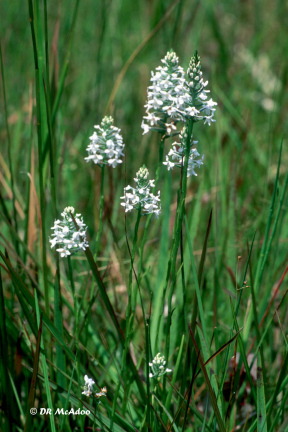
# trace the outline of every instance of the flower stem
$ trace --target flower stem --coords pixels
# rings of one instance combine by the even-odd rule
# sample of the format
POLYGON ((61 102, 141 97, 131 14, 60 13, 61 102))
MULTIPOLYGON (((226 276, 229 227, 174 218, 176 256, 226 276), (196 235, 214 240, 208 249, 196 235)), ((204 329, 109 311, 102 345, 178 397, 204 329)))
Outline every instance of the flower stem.
POLYGON ((103 224, 104 201, 104 185, 105 171, 105 167, 104 163, 101 169, 101 179, 100 194, 99 213, 99 221, 98 230, 96 238, 95 255, 97 256, 99 249, 101 236, 102 232, 103 224))
MULTIPOLYGON (((78 307, 75 288, 73 276, 73 270, 70 256, 68 256, 68 266, 69 276, 71 287, 73 298, 74 307, 75 323, 75 341, 76 351, 78 354, 79 346, 79 332, 78 311, 78 307)), ((78 382, 80 382, 80 362, 79 355, 77 355, 77 368, 78 382)))
MULTIPOLYGON (((173 245, 171 249, 171 271, 172 279, 168 297, 168 315, 167 319, 168 327, 166 333, 165 358, 169 359, 170 339, 170 331, 172 312, 172 297, 175 290, 177 279, 177 269, 176 271, 177 256, 182 234, 182 225, 185 212, 185 202, 187 191, 187 173, 190 150, 190 146, 192 134, 193 126, 193 121, 189 121, 187 129, 187 134, 185 152, 185 158, 182 171, 181 172, 181 180, 179 190, 179 198, 176 215, 175 228, 175 235, 173 239, 173 245)), ((166 291, 168 287, 169 275, 167 271, 167 277, 165 291, 166 291)), ((183 261, 181 265, 184 265, 183 261)), ((164 384, 167 382, 165 380, 164 384)))
POLYGON ((167 320, 168 324, 168 329, 166 335, 165 357, 169 359, 171 313, 172 309, 172 298, 176 284, 176 279, 177 275, 176 268, 177 255, 180 242, 182 225, 185 208, 185 202, 187 190, 187 172, 191 140, 193 125, 193 121, 189 121, 188 126, 186 144, 184 165, 181 171, 181 179, 178 194, 177 209, 175 219, 170 256, 167 269, 165 285, 162 291, 162 309, 157 318, 156 335, 154 348, 156 353, 158 350, 158 341, 162 317, 163 319, 163 310, 165 299, 167 293, 170 277, 172 277, 171 285, 168 298, 168 316, 167 320))
MULTIPOLYGON (((132 248, 132 252, 130 252, 130 247, 128 243, 128 238, 126 233, 127 244, 131 259, 130 264, 129 274, 128 291, 128 303, 126 313, 126 322, 125 343, 123 352, 122 356, 121 373, 121 377, 123 377, 124 383, 124 387, 126 387, 127 373, 127 355, 128 355, 131 337, 131 332, 133 324, 134 317, 136 304, 135 304, 137 296, 133 294, 132 285, 133 267, 136 249, 137 244, 138 232, 141 217, 141 213, 142 209, 139 207, 136 221, 134 231, 133 243, 132 248)), ((117 402, 118 395, 120 390, 121 382, 119 377, 117 384, 114 396, 110 426, 111 431, 113 429, 113 425, 117 402)), ((126 230, 126 223, 125 228, 126 230)))

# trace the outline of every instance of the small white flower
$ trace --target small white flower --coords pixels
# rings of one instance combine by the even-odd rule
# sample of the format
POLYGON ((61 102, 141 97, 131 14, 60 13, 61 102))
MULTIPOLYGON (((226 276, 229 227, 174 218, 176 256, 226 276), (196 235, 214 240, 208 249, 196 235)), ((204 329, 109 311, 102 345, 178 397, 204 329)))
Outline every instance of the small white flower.
POLYGON ((149 375, 150 378, 158 378, 163 375, 172 371, 171 369, 165 368, 166 360, 165 362, 165 357, 158 353, 149 365, 151 367, 152 371, 149 375))
POLYGON ((136 176, 135 181, 137 185, 135 189, 129 185, 124 188, 124 196, 120 197, 125 201, 120 204, 125 208, 125 212, 128 212, 135 208, 137 209, 141 208, 142 214, 149 214, 154 213, 158 218, 161 212, 160 197, 160 190, 156 196, 149 191, 155 186, 155 180, 148 180, 149 173, 145 165, 137 172, 136 176))
POLYGON ((56 250, 62 257, 66 257, 77 251, 81 249, 85 250, 88 246, 88 243, 86 237, 87 226, 83 223, 83 217, 79 214, 74 215, 75 211, 73 207, 66 207, 62 213, 63 221, 55 220, 54 225, 51 229, 55 231, 54 232, 49 240, 52 249, 57 245, 61 246, 56 249, 56 250), (71 215, 72 214, 74 218, 79 229, 77 230, 74 222, 71 215))
POLYGON ((93 379, 88 377, 86 374, 84 377, 84 383, 85 381, 84 387, 84 391, 81 393, 88 397, 90 397, 93 393, 93 386, 95 383, 93 379))
POLYGON ((113 120, 111 116, 107 117, 104 117, 102 121, 100 126, 98 125, 94 126, 96 130, 90 138, 90 143, 87 147, 88 156, 85 159, 87 162, 92 161, 96 164, 102 166, 106 164, 115 168, 118 164, 122 163, 121 157, 124 156, 123 150, 125 146, 123 143, 123 139, 120 133, 120 129, 113 126, 113 120))
POLYGON ((91 378, 89 378, 86 374, 84 377, 85 385, 89 387, 92 387, 95 383, 95 381, 91 378))

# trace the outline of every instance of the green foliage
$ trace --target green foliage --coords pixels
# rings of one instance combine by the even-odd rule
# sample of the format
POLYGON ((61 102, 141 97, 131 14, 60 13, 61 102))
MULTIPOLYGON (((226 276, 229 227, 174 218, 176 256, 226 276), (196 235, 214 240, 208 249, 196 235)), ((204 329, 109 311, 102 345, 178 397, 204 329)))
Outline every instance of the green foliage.
POLYGON ((113 431, 173 431, 284 430, 288 422, 287 291, 287 163, 287 27, 285 2, 220 2, 98 0, 50 1, 29 0, 18 4, 4 1, 0 9, 4 18, 0 31, 1 88, 0 151, 0 416, 2 431, 90 430, 113 431), (151 72, 170 49, 174 49, 185 69, 196 49, 201 57, 203 75, 208 77, 212 97, 218 104, 214 122, 210 128, 187 122, 187 134, 199 141, 199 151, 205 155, 204 164, 197 171, 198 176, 186 179, 187 164, 168 172, 162 161, 174 139, 151 132, 143 136, 141 125, 151 72), (86 149, 94 127, 106 115, 112 115, 124 138, 125 154, 123 164, 114 169, 85 163, 86 149), (89 248, 62 259, 49 245, 50 228, 66 206, 74 206, 88 226, 89 248), (141 210, 125 214, 119 202, 124 190, 144 163, 160 191, 162 212, 159 218, 141 215, 141 210), (172 372, 149 380, 150 362, 159 352, 165 355, 166 365, 172 372), (107 396, 88 398, 82 394, 85 374, 93 378, 99 391, 106 386, 107 396), (90 410, 90 415, 56 415, 56 409, 90 410), (50 408, 54 415, 39 415, 40 408, 50 408), (38 408, 37 416, 30 415, 30 407, 38 408))

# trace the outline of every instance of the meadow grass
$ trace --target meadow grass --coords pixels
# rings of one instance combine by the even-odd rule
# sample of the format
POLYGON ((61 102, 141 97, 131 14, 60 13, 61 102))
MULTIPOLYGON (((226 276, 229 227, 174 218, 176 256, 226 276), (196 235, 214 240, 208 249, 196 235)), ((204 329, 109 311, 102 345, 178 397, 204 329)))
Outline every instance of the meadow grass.
POLYGON ((1 4, 0 55, 1 64, 0 243, 0 429, 4 431, 179 431, 288 431, 287 250, 288 233, 287 212, 288 153, 287 148, 287 9, 285 1, 263 2, 136 1, 121 0, 44 2, 29 0, 16 5, 8 2, 1 4), (214 123, 209 127, 190 123, 187 134, 200 141, 197 150, 206 156, 196 175, 186 179, 187 157, 183 168, 168 171, 162 163, 174 140, 152 131, 143 136, 141 127, 150 76, 170 48, 175 50, 185 71, 195 50, 200 53, 204 78, 208 79, 212 97, 218 104, 214 123), (123 136, 125 146, 123 163, 115 168, 85 162, 86 150, 94 125, 99 124, 104 115, 112 115, 123 136), (66 206, 74 206, 87 224, 88 248, 65 258, 50 248, 51 227, 66 206), (149 169, 151 179, 155 179, 155 192, 161 191, 161 214, 159 218, 134 211, 126 214, 120 204, 124 187, 132 184, 136 173, 144 163, 149 169), (152 378, 150 364, 158 352, 165 356, 167 373, 152 378), (85 375, 95 381, 93 397, 83 394, 85 375), (60 414, 73 408, 90 414, 60 414), (40 415, 40 408, 51 408, 51 415, 40 415), (38 414, 30 415, 30 408, 37 408, 38 414))

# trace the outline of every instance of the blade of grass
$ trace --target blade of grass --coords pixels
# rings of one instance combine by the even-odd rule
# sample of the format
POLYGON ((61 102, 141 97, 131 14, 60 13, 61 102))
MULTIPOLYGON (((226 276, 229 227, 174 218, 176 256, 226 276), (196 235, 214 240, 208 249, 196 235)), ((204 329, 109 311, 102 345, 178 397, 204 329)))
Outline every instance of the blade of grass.
MULTIPOLYGON (((223 407, 221 398, 221 394, 219 392, 218 384, 216 379, 214 370, 210 367, 208 369, 208 362, 206 366, 205 364, 209 358, 209 350, 202 331, 199 325, 197 327, 203 355, 204 367, 205 365, 208 377, 210 373, 210 380, 213 391, 214 391, 217 402, 218 407, 222 418, 223 420, 223 407)), ((211 424, 210 420, 208 424, 211 424)))
MULTIPOLYGON (((45 385, 48 408, 51 410, 49 417, 51 429, 52 432, 56 432, 53 407, 50 388, 49 384, 48 371, 46 360, 46 357, 44 353, 44 345, 42 340, 41 339, 41 332, 39 337, 40 341, 41 351, 41 356, 43 372, 45 381, 45 385)), ((40 309, 39 311, 37 292, 35 288, 34 292, 35 298, 35 305, 37 321, 38 327, 42 329, 42 313, 40 316, 40 309)), ((39 346, 38 349, 39 351, 39 346)))
POLYGON ((179 430, 176 425, 173 421, 173 419, 171 415, 168 411, 164 405, 157 397, 153 392, 153 396, 163 410, 166 415, 171 423, 171 425, 173 422, 173 428, 176 431, 174 432, 179 432, 179 430))
POLYGON ((258 350, 257 365, 257 428, 258 432, 267 432, 266 407, 265 402, 265 388, 263 379, 262 368, 262 364, 261 355, 259 351, 258 350))
POLYGON ((11 375, 10 372, 8 372, 9 374, 10 381, 14 396, 16 400, 18 409, 19 409, 21 422, 23 423, 23 429, 24 427, 24 423, 25 415, 21 404, 17 390, 15 384, 11 375))
MULTIPOLYGON (((268 256, 267 253, 268 250, 267 247, 270 230, 272 222, 272 218, 274 213, 276 198, 278 186, 280 167, 282 150, 282 146, 283 140, 281 142, 278 161, 276 177, 275 179, 273 193, 270 206, 268 218, 266 226, 264 239, 261 250, 258 262, 257 267, 254 285, 255 294, 257 295, 258 291, 264 271, 264 267, 268 256)), ((245 328, 243 334, 243 340, 247 341, 249 335, 252 322, 253 314, 253 310, 250 309, 247 318, 245 328)), ((275 221, 276 225, 279 218, 279 214, 278 217, 275 221)))
MULTIPOLYGON (((60 282, 60 275, 58 271, 56 271, 55 279, 54 300, 54 321, 55 327, 59 332, 63 339, 63 325, 62 318, 63 320, 62 311, 61 301, 60 282)), ((55 346, 56 344, 56 364, 59 369, 66 373, 66 366, 65 357, 61 345, 56 341, 55 346)), ((66 386, 66 381, 65 377, 61 374, 57 372, 57 383, 61 386, 65 388, 66 386)))
POLYGON ((39 363, 40 347, 41 338, 42 330, 42 315, 40 319, 38 334, 35 353, 34 358, 33 373, 30 388, 27 408, 26 419, 25 423, 24 432, 28 431, 32 429, 32 416, 30 413, 30 409, 34 407, 34 401, 35 397, 36 385, 38 370, 39 363))
MULTIPOLYGON (((200 288, 201 286, 202 281, 204 266, 206 256, 208 241, 209 236, 211 227, 212 219, 212 213, 213 209, 212 208, 210 214, 209 218, 204 241, 201 256, 200 262, 198 270, 198 283, 200 288)), ((195 291, 193 302, 193 310, 192 314, 191 325, 193 333, 195 333, 196 322, 197 316, 197 308, 198 304, 197 299, 197 291, 195 291)))
POLYGON ((36 1, 36 24, 34 20, 34 14, 32 0, 28 0, 29 11, 29 15, 33 48, 35 73, 36 93, 36 102, 37 124, 38 148, 38 168, 40 196, 41 220, 41 246, 42 270, 45 300, 45 307, 46 313, 49 317, 49 291, 47 270, 46 247, 46 224, 45 226, 46 219, 45 217, 46 213, 45 198, 43 172, 44 174, 43 165, 43 157, 42 152, 43 134, 44 132, 42 123, 43 117, 43 102, 45 103, 45 96, 44 101, 42 99, 43 95, 40 86, 40 68, 43 63, 43 59, 42 54, 38 52, 38 48, 41 48, 42 39, 38 33, 41 33, 39 28, 40 24, 39 9, 38 11, 39 5, 36 1), (37 28, 38 36, 40 37, 40 41, 37 39, 37 35, 35 31, 35 25, 37 28))
MULTIPOLYGON (((173 387, 175 384, 178 372, 182 358, 183 348, 184 347, 185 335, 182 335, 181 343, 179 349, 179 351, 177 357, 176 364, 174 369, 170 387, 167 394, 165 403, 165 407, 168 412, 171 404, 172 393, 173 391, 173 387)), ((175 423, 173 422, 172 422, 173 424, 175 423)))
MULTIPOLYGON (((257 399, 253 379, 252 379, 246 356, 245 351, 243 340, 240 333, 239 333, 238 338, 238 342, 242 359, 245 367, 248 379, 251 389, 252 396, 254 400, 255 404, 256 404, 257 399)), ((239 332, 239 328, 236 317, 233 305, 231 298, 230 299, 230 303, 233 317, 234 325, 235 328, 237 332, 239 332)), ((239 368, 240 366, 240 360, 238 366, 239 368)))
POLYGON ((281 384, 283 383, 284 379, 287 375, 288 359, 288 351, 286 351, 285 359, 284 359, 279 376, 273 394, 271 398, 270 406, 267 413, 267 422, 268 424, 270 417, 271 419, 272 411, 273 410, 276 400, 276 399, 280 391, 281 384))
POLYGON ((187 239, 189 250, 191 264, 196 293, 198 310, 199 310, 199 314, 203 332, 204 339, 207 341, 208 340, 205 322, 203 306, 200 291, 200 287, 197 274, 194 258, 191 240, 189 230, 187 219, 186 215, 184 215, 186 230, 187 239))
POLYGON ((0 356, 1 360, 0 364, 1 378, 1 400, 6 414, 7 412, 7 426, 12 430, 13 417, 12 414, 14 410, 12 407, 13 402, 12 398, 12 394, 10 382, 9 377, 9 366, 8 349, 7 351, 8 344, 7 340, 6 317, 5 306, 3 288, 1 271, 0 267, 0 356))
MULTIPOLYGON (((69 383, 69 385, 66 400, 64 407, 64 412, 67 410, 68 406, 68 402, 69 402, 72 385, 73 381, 73 377, 77 361, 77 354, 76 354, 74 362, 73 361, 73 366, 71 376, 69 383)), ((65 418, 63 415, 60 426, 60 431, 63 430, 63 429, 65 418)))
POLYGON ((216 398, 213 390, 211 384, 210 380, 207 373, 206 368, 202 359, 198 346, 191 328, 190 324, 188 324, 189 329, 193 344, 197 353, 198 358, 200 363, 201 369, 204 376, 204 380, 205 380, 210 397, 213 407, 214 413, 216 417, 219 428, 221 432, 225 432, 225 426, 221 416, 221 414, 218 407, 216 398))

